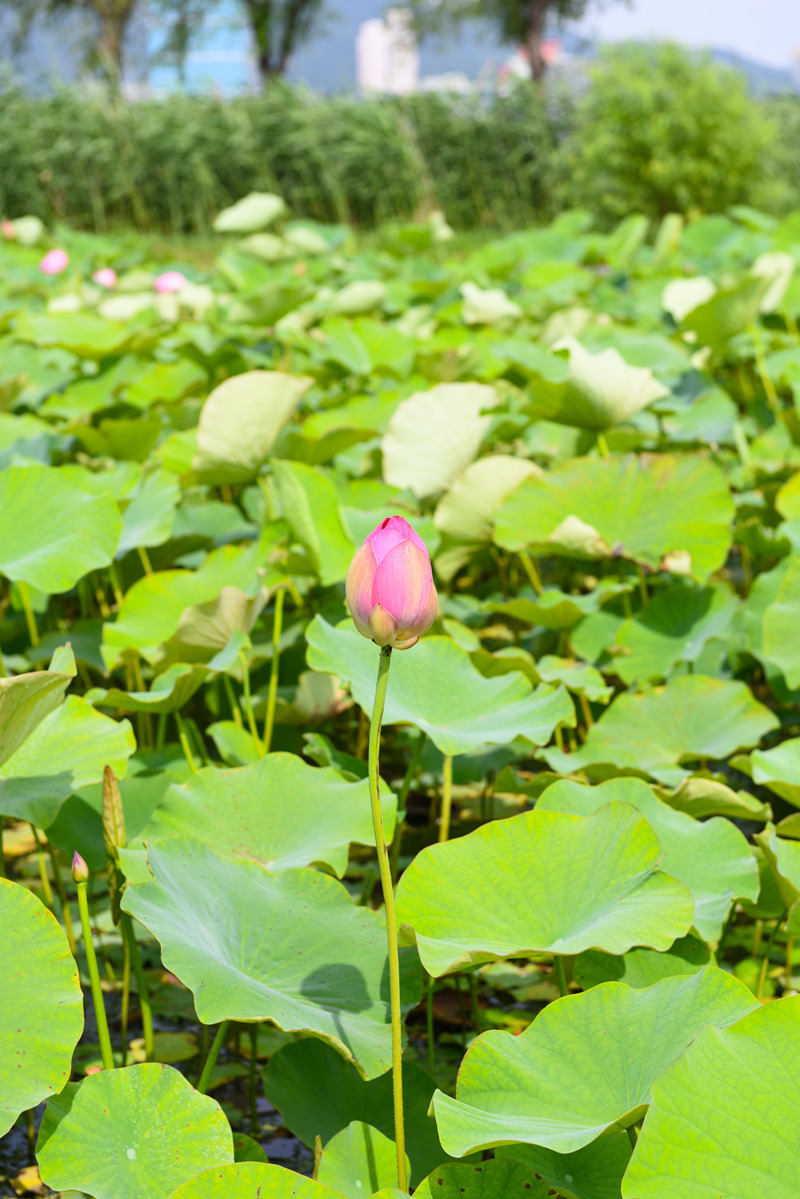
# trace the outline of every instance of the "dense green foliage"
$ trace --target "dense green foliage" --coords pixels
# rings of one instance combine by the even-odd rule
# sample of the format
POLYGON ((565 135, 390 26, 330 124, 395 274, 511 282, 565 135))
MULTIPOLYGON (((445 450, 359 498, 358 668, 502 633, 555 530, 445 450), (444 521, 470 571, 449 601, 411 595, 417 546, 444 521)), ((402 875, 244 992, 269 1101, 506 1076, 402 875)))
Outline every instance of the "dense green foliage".
POLYGON ((216 212, 250 190, 277 190, 298 216, 370 227, 392 219, 410 219, 441 207, 456 229, 512 229, 552 216, 563 202, 589 205, 607 219, 617 219, 634 207, 657 219, 666 212, 722 211, 732 203, 754 203, 778 214, 800 204, 800 182, 795 151, 800 104, 795 96, 763 101, 747 97, 740 75, 671 46, 656 49, 627 47, 602 58, 578 103, 562 83, 549 84, 544 98, 521 83, 507 96, 487 99, 427 94, 391 99, 325 98, 277 84, 260 96, 230 100, 182 95, 133 104, 81 91, 34 99, 16 88, 0 89, 0 213, 14 218, 28 212, 99 231, 122 224, 145 230, 208 232, 216 212))
POLYGON ((32 220, 4 228, 0 251, 0 804, 4 864, 0 908, 0 1124, 15 1169, 26 1159, 24 1112, 35 1111, 37 1163, 48 1188, 98 1199, 396 1199, 385 920, 369 811, 365 751, 379 653, 347 617, 344 580, 357 545, 392 513, 404 515, 428 547, 440 600, 434 625, 413 648, 392 654, 384 721, 380 801, 395 868, 408 1159, 416 1195, 441 1199, 798 1199, 800 1032, 800 211, 780 220, 752 209, 651 225, 635 212, 606 234, 581 209, 496 240, 454 239, 443 219, 384 226, 364 242, 345 227, 293 220, 277 195, 248 195, 216 221, 225 242, 207 266, 154 260, 143 240, 60 231, 62 256, 38 265, 51 242, 32 220), (91 994, 109 1010, 110 1040, 88 1019, 95 944, 102 974, 91 994), (297 1140, 295 1161, 314 1180, 283 1169, 289 1130, 297 1140), (64 861, 74 850, 81 925, 64 861), (118 271, 105 288, 91 280, 99 267, 118 271))

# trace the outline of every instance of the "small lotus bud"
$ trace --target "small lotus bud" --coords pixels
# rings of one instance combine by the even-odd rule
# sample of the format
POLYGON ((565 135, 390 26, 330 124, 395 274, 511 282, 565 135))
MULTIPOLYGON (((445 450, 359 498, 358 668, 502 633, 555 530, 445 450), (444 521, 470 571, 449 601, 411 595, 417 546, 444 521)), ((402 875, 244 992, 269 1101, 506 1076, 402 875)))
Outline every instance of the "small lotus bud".
POLYGON ((110 267, 103 267, 93 273, 92 279, 97 285, 106 289, 111 289, 117 284, 117 275, 114 269, 110 267))
POLYGON ((87 864, 79 852, 75 851, 73 856, 72 867, 72 878, 77 883, 87 883, 89 876, 89 872, 87 864))
POLYGON ((41 260, 39 264, 40 271, 48 275, 56 275, 61 273, 69 266, 69 258, 65 250, 59 248, 49 251, 41 260))
POLYGON ((357 630, 380 646, 404 649, 412 647, 433 622, 437 613, 438 599, 432 576, 431 564, 426 545, 408 522, 398 515, 386 519, 370 533, 353 558, 348 573, 346 585, 347 602, 357 630))
POLYGON ((170 270, 159 275, 154 282, 154 289, 161 294, 177 293, 183 289, 187 281, 185 277, 181 272, 174 270, 170 270))
POLYGON ((13 221, 4 218, 0 224, 0 232, 5 240, 16 240, 16 228, 13 221))

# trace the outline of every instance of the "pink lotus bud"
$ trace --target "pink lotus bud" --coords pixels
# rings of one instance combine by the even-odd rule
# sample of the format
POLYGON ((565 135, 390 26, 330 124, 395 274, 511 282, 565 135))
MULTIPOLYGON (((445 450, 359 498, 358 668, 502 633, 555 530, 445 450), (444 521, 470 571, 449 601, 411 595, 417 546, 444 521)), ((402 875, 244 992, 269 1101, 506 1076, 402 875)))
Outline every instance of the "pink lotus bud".
POLYGON ((162 294, 171 293, 176 293, 182 290, 186 283, 186 278, 181 272, 174 270, 170 270, 160 274, 155 280, 154 285, 155 291, 162 294))
POLYGON ((0 224, 0 232, 5 240, 16 240, 16 229, 12 220, 4 219, 0 224))
POLYGON ((73 856, 72 867, 72 878, 77 883, 84 883, 88 881, 89 876, 89 872, 87 864, 79 852, 75 851, 73 856))
POLYGON ((354 556, 347 575, 346 588, 347 602, 357 631, 380 646, 389 645, 397 649, 411 648, 432 624, 437 612, 438 600, 433 580, 430 559, 425 544, 408 522, 400 516, 391 516, 371 532, 354 556))
POLYGON ((39 264, 39 270, 48 275, 56 275, 61 273, 69 266, 69 257, 65 250, 58 248, 50 251, 43 257, 39 264))
POLYGON ((92 276, 92 280, 99 286, 108 289, 113 288, 117 282, 117 275, 114 269, 109 267, 105 267, 97 270, 92 276))

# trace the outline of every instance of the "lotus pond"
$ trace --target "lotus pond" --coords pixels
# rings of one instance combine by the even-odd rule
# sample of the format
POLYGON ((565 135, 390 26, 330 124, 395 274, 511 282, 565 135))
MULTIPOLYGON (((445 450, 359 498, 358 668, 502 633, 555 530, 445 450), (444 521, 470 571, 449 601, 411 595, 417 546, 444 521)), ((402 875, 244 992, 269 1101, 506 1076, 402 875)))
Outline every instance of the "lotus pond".
POLYGON ((606 234, 583 211, 489 242, 460 242, 440 217, 358 239, 349 230, 292 221, 275 197, 253 197, 223 214, 214 248, 167 259, 134 236, 43 235, 33 219, 5 226, 0 251, 0 775, 4 876, 0 881, 0 1192, 81 1199, 398 1199, 406 1160, 395 1144, 400 1020, 408 1189, 423 1199, 798 1199, 800 1178, 800 213, 779 223, 750 209, 652 227, 636 213, 606 234), (347 569, 365 537, 394 514, 408 521, 430 554, 439 602, 434 623, 417 644, 391 655, 377 783, 377 723, 370 724, 381 650, 354 628, 344 600, 347 569), (52 274, 39 267, 52 249, 65 250, 52 274))

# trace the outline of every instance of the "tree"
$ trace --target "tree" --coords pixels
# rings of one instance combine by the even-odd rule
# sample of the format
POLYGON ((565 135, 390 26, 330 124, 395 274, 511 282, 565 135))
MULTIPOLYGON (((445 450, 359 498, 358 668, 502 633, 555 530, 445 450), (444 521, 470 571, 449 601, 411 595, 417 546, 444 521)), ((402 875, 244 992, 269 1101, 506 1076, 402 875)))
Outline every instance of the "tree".
POLYGON ((410 0, 417 30, 420 36, 433 32, 442 32, 469 20, 489 21, 496 26, 502 40, 524 46, 528 54, 532 79, 538 82, 544 77, 546 63, 542 53, 542 44, 547 22, 553 20, 561 22, 582 17, 591 0, 410 0))
POLYGON ((89 59, 101 65, 110 75, 118 77, 122 69, 125 34, 139 0, 0 0, 0 8, 10 11, 15 24, 14 40, 18 45, 24 42, 34 21, 38 18, 46 18, 71 12, 88 11, 96 18, 96 32, 90 52, 89 59))
POLYGON ((258 70, 262 83, 285 73, 291 55, 311 34, 317 23, 323 8, 324 0, 240 0, 248 19, 256 47, 258 70))

